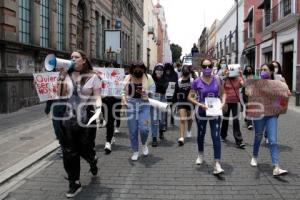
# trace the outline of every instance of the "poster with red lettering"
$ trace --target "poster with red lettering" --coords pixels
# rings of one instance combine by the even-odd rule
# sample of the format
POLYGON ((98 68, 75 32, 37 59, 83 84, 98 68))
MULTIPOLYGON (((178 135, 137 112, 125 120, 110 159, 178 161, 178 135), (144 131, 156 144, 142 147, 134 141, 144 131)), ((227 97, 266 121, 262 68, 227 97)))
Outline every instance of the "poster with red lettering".
POLYGON ((101 95, 106 96, 111 96, 120 97, 121 95, 121 91, 122 91, 124 86, 123 83, 123 82, 125 75, 124 69, 120 68, 97 68, 93 67, 96 72, 101 78, 101 95))
POLYGON ((265 116, 276 116, 280 114, 284 114, 287 112, 289 96, 291 95, 290 91, 287 85, 281 81, 275 80, 266 80, 260 79, 262 80, 246 80, 246 94, 248 94, 249 99, 248 103, 246 107, 246 113, 247 117, 258 118, 265 116))
POLYGON ((58 87, 57 83, 58 75, 59 77, 59 72, 48 72, 46 73, 37 73, 33 74, 34 80, 35 85, 38 96, 40 100, 40 102, 45 102, 43 101, 58 99, 57 92, 58 87))

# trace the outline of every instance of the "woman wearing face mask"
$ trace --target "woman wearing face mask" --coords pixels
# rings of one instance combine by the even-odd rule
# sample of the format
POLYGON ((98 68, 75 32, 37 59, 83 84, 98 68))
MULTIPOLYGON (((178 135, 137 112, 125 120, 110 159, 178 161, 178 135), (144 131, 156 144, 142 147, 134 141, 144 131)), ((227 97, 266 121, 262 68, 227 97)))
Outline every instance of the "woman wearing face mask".
MULTIPOLYGON (((253 155, 250 164, 251 166, 256 167, 258 164, 257 160, 259 151, 260 144, 263 136, 263 131, 266 130, 269 140, 269 146, 271 155, 272 163, 274 167, 273 172, 273 176, 278 176, 283 175, 288 173, 287 170, 284 170, 279 167, 279 152, 277 142, 278 119, 277 115, 273 116, 269 116, 265 114, 262 118, 258 118, 253 120, 254 124, 255 135, 253 149, 253 155)), ((271 80, 272 73, 274 70, 274 66, 270 64, 263 64, 261 67, 260 78, 266 80, 271 80)), ((251 88, 247 87, 246 89, 246 93, 249 97, 250 96, 252 95, 255 89, 256 88, 251 88)), ((286 94, 287 92, 288 96, 290 93, 287 88, 286 94)), ((267 105, 263 105, 266 107, 267 109, 267 105)), ((285 91, 280 91, 283 92, 285 91)))
POLYGON ((238 148, 244 149, 245 146, 240 128, 239 118, 240 98, 239 91, 240 87, 244 85, 244 81, 243 79, 242 72, 240 72, 240 75, 236 77, 228 77, 229 73, 228 68, 225 69, 226 78, 224 81, 224 87, 226 95, 226 104, 227 109, 224 110, 221 131, 221 137, 224 142, 226 141, 228 131, 229 117, 231 112, 232 112, 233 120, 233 135, 235 139, 235 142, 238 148))
POLYGON ((219 174, 224 172, 220 165, 221 153, 220 131, 220 127, 221 117, 210 117, 206 116, 206 111, 208 107, 205 103, 205 97, 220 98, 221 100, 221 107, 223 107, 225 102, 226 97, 223 86, 219 77, 215 76, 212 76, 212 69, 213 67, 211 59, 205 59, 201 61, 202 72, 202 76, 193 81, 191 89, 188 96, 188 100, 196 106, 196 119, 198 131, 198 135, 197 139, 198 145, 198 156, 196 160, 196 164, 199 165, 203 163, 204 155, 204 142, 206 131, 206 125, 208 120, 209 122, 211 131, 211 135, 213 143, 214 153, 214 165, 213 174, 219 174))
POLYGON ((148 97, 149 93, 154 94, 155 85, 153 80, 151 76, 146 73, 146 67, 141 61, 132 65, 131 66, 129 72, 131 73, 125 77, 125 85, 124 90, 122 94, 122 105, 127 107, 127 123, 129 131, 131 146, 133 153, 131 160, 134 161, 138 160, 139 154, 139 148, 138 135, 140 134, 142 146, 142 152, 144 156, 148 156, 149 152, 147 145, 147 140, 150 127, 150 107, 148 97))
POLYGON ((69 185, 69 191, 65 194, 69 198, 73 197, 81 191, 81 185, 79 181, 80 175, 80 157, 82 157, 90 164, 90 170, 93 175, 97 175, 98 170, 97 165, 97 159, 95 150, 96 124, 94 120, 92 123, 93 127, 86 126, 87 123, 92 116, 96 113, 97 117, 99 117, 102 103, 101 101, 100 90, 101 83, 100 79, 93 70, 91 65, 84 52, 80 50, 76 50, 71 54, 71 58, 75 63, 74 69, 68 71, 68 73, 62 71, 59 78, 59 88, 58 86, 59 96, 67 97, 67 103, 65 114, 66 119, 62 121, 62 125, 61 144, 63 148, 63 161, 64 167, 68 175, 69 185))
MULTIPOLYGON (((168 85, 168 83, 164 75, 164 70, 163 72, 164 67, 162 63, 158 63, 155 67, 153 73, 152 72, 152 77, 155 83, 155 92, 153 96, 151 98, 162 102, 166 102, 165 97, 166 90, 168 85)), ((152 146, 156 148, 158 144, 157 140, 158 132, 163 132, 161 131, 166 130, 166 115, 164 112, 160 112, 157 108, 151 107, 151 121, 152 141, 152 146)))
POLYGON ((225 71, 228 66, 225 58, 222 58, 219 63, 217 67, 217 71, 218 69, 217 75, 223 79, 225 78, 225 71))
POLYGON ((181 76, 176 84, 175 93, 177 96, 177 109, 179 116, 180 120, 179 129, 179 134, 178 145, 183 147, 184 143, 184 137, 186 129, 186 122, 187 124, 187 130, 186 137, 188 138, 192 137, 191 129, 193 120, 191 114, 192 116, 192 110, 193 106, 189 103, 187 99, 189 92, 191 88, 191 85, 194 79, 192 78, 191 77, 191 72, 189 66, 185 65, 182 69, 182 78, 181 76))

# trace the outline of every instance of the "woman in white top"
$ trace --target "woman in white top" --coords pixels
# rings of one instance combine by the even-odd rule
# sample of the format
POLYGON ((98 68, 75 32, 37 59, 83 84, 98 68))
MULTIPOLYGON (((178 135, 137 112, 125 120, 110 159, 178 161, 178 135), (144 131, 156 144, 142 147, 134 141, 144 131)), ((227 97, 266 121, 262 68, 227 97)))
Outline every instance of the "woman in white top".
POLYGON ((101 108, 101 104, 100 88, 101 82, 99 77, 94 73, 91 65, 84 52, 80 50, 76 50, 71 54, 71 58, 76 65, 72 68, 67 71, 69 72, 61 71, 59 78, 59 85, 58 89, 59 95, 67 99, 66 109, 63 121, 62 122, 62 134, 61 139, 63 151, 63 159, 64 167, 68 175, 69 185, 69 191, 65 194, 68 198, 73 197, 81 191, 81 185, 79 181, 80 175, 80 157, 82 157, 90 164, 90 170, 93 175, 97 175, 98 170, 96 153, 94 148, 95 144, 96 130, 95 121, 92 122, 92 126, 87 126, 87 123, 94 114, 99 115, 101 108))

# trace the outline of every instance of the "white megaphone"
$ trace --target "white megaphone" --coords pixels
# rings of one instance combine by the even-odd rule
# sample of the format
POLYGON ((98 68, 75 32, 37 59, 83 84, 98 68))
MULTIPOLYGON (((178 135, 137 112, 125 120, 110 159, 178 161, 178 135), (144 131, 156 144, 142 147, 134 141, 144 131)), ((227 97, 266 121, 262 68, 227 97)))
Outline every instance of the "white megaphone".
POLYGON ((56 58, 54 54, 51 54, 47 55, 44 62, 45 68, 49 72, 54 70, 55 69, 62 69, 62 68, 66 70, 66 71, 75 66, 75 62, 71 60, 62 59, 60 58, 56 58))

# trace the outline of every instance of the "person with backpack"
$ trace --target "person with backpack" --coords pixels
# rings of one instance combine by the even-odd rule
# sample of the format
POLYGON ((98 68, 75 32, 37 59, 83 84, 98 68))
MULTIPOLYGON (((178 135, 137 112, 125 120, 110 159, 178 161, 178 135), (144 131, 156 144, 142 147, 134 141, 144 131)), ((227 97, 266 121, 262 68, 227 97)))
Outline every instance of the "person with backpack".
POLYGON ((203 59, 201 62, 202 74, 200 77, 193 81, 188 97, 188 100, 196 106, 195 114, 196 118, 198 136, 197 134, 198 151, 198 155, 196 160, 196 164, 199 165, 203 164, 204 160, 204 142, 205 138, 207 121, 209 121, 212 139, 213 143, 214 155, 213 174, 217 175, 223 173, 224 171, 221 166, 220 162, 221 158, 220 128, 221 118, 220 116, 211 116, 207 115, 208 106, 205 102, 207 98, 212 98, 221 103, 219 110, 224 106, 226 97, 222 83, 218 76, 213 76, 212 74, 213 62, 209 59, 203 59))
POLYGON ((179 128, 179 132, 178 145, 183 147, 184 143, 184 136, 186 135, 187 139, 192 137, 192 133, 191 131, 193 119, 192 118, 192 112, 193 106, 187 99, 189 92, 191 88, 191 85, 194 79, 192 78, 191 77, 191 72, 189 66, 185 65, 182 68, 182 75, 179 79, 176 84, 175 91, 176 96, 177 94, 177 98, 176 108, 178 112, 180 120, 179 128), (186 127, 186 122, 187 124, 187 131, 185 135, 186 127))
POLYGON ((95 150, 96 126, 96 122, 92 121, 91 126, 86 125, 91 121, 91 116, 95 119, 100 116, 102 102, 101 100, 100 91, 101 81, 94 71, 85 53, 80 50, 72 51, 71 58, 75 64, 74 68, 73 68, 67 72, 61 71, 59 78, 58 86, 59 96, 66 97, 66 108, 64 116, 65 118, 62 122, 61 144, 63 148, 63 161, 64 167, 68 176, 69 185, 69 189, 66 195, 69 198, 76 196, 82 189, 80 181, 80 157, 84 158, 89 163, 91 175, 97 175, 98 171, 97 162, 98 159, 95 150))
POLYGON ((130 74, 125 77, 124 84, 124 89, 122 93, 122 105, 127 108, 127 125, 128 125, 131 147, 133 151, 133 155, 131 157, 131 161, 137 161, 139 157, 139 135, 140 135, 142 146, 142 152, 145 157, 149 154, 149 150, 147 144, 148 135, 150 127, 150 108, 149 101, 148 97, 150 93, 153 94, 155 89, 155 85, 151 75, 146 73, 146 66, 141 62, 136 63, 132 64, 129 70, 130 74))

